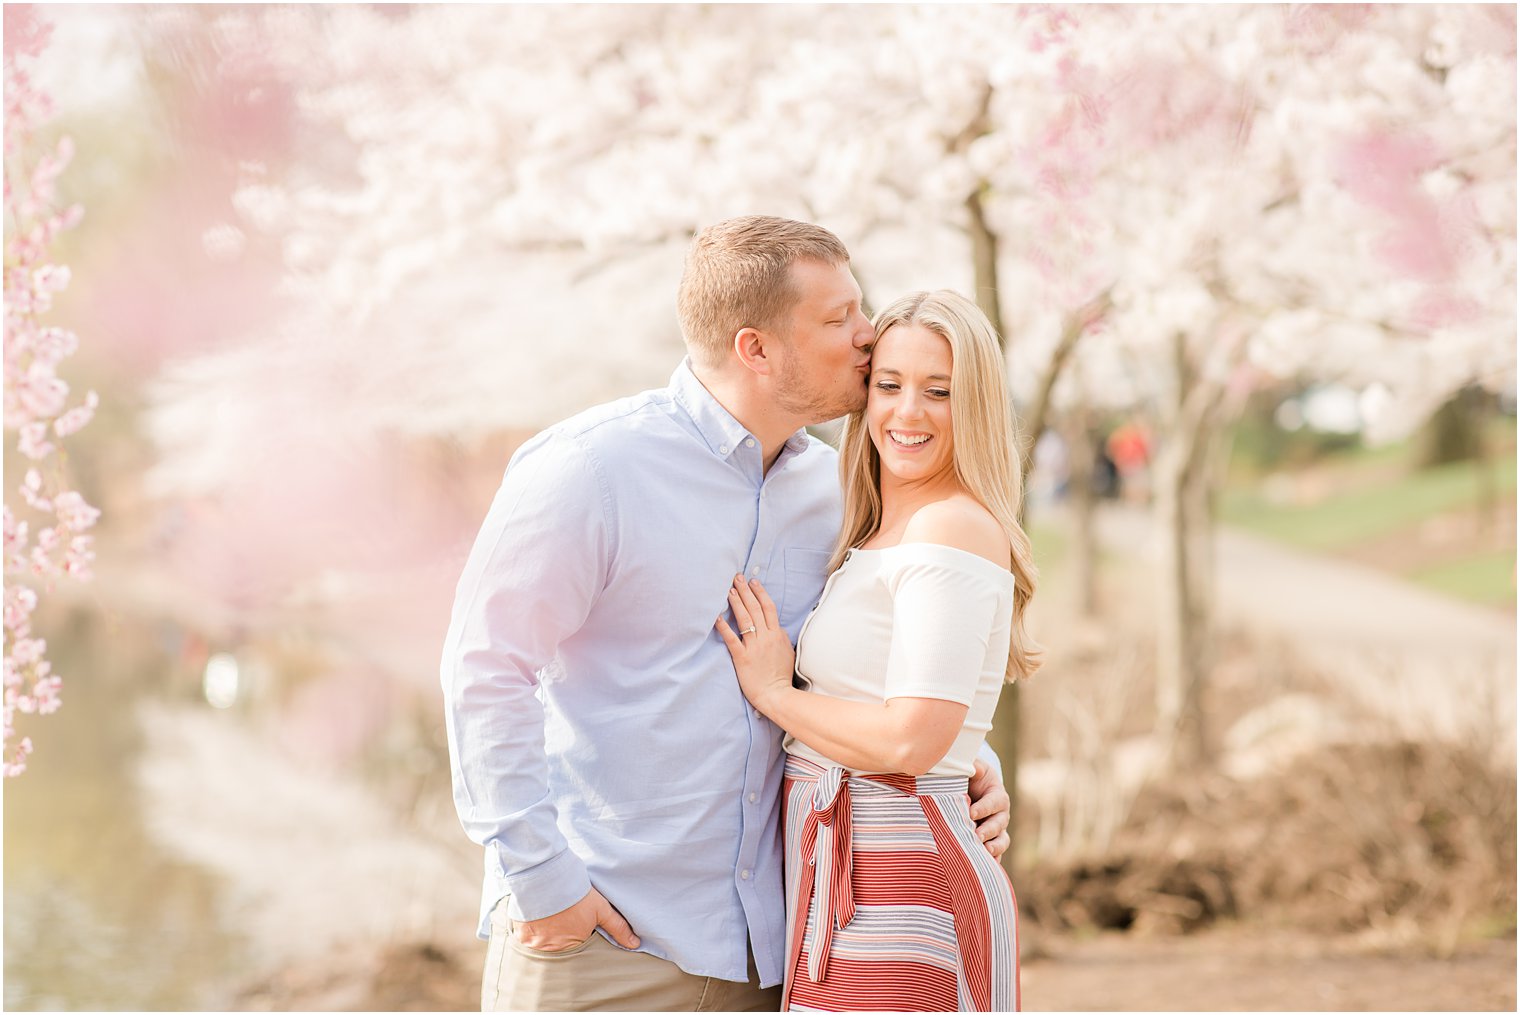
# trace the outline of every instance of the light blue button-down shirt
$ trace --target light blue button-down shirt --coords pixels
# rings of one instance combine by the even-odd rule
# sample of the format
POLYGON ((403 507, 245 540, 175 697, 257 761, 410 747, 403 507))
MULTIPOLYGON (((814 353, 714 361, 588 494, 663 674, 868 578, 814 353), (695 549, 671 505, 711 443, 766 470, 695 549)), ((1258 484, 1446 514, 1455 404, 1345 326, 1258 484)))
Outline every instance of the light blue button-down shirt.
POLYGON ((539 919, 568 908, 595 886, 627 918, 646 951, 697 975, 744 981, 750 945, 763 986, 782 981, 785 930, 779 809, 782 759, 780 730, 747 704, 739 689, 728 652, 713 628, 736 572, 761 578, 793 639, 822 589, 827 559, 842 521, 836 454, 800 430, 766 472, 759 442, 712 397, 683 362, 668 386, 588 410, 537 435, 514 455, 460 579, 441 666, 456 802, 465 830, 486 849, 480 932, 487 935, 491 909, 506 895, 513 919, 539 919))

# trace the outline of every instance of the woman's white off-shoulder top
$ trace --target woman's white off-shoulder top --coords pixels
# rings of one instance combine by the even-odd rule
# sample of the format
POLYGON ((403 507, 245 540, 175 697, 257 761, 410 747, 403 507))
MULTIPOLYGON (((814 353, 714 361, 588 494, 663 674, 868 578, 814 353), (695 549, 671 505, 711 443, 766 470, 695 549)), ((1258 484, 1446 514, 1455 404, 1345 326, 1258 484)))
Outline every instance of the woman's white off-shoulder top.
MULTIPOLYGON (((1011 636, 1015 579, 1011 572, 976 554, 940 544, 906 543, 891 547, 849 550, 843 565, 828 578, 818 603, 798 635, 797 671, 812 692, 849 700, 879 703, 898 696, 951 700, 970 708, 963 727, 946 756, 927 774, 971 776, 975 759, 989 728, 1005 675, 1011 636)), ((836 763, 788 735, 783 743, 786 751, 828 767, 836 763)))

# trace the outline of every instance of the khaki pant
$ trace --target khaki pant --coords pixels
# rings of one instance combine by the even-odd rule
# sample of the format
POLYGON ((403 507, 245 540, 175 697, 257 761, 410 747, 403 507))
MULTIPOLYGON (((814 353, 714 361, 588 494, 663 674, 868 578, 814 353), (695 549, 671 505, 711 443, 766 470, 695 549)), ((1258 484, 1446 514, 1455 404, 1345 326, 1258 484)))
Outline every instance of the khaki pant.
POLYGON ((503 899, 492 914, 490 939, 482 985, 482 1011, 779 1011, 781 986, 761 989, 751 958, 748 984, 692 975, 670 962, 644 953, 625 951, 595 933, 583 944, 562 952, 544 952, 521 945, 506 914, 507 902, 503 899))

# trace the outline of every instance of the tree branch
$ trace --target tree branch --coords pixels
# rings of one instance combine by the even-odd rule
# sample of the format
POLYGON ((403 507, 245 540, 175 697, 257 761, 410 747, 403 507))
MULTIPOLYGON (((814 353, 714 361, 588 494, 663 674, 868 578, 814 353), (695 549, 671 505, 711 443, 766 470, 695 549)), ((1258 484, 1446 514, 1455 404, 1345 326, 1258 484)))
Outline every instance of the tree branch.
POLYGON ((1093 324, 1102 319, 1112 307, 1112 287, 1109 287, 1082 307, 1068 315, 1056 347, 1046 365, 1030 412, 1025 416, 1026 424, 1023 435, 1026 446, 1023 450, 1027 453, 1046 427, 1053 390, 1068 361, 1072 355, 1082 334, 1093 324))

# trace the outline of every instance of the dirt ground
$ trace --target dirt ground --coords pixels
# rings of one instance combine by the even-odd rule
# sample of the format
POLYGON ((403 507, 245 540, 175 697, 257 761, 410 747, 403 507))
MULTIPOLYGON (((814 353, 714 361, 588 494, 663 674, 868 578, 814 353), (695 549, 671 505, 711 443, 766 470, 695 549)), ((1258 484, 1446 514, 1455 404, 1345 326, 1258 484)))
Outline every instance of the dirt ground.
MULTIPOLYGON (((1025 943, 1023 1006, 1026 1011, 1515 1011, 1517 946, 1515 937, 1463 944, 1447 959, 1414 948, 1378 949, 1359 939, 1270 932, 1235 926, 1179 937, 1141 937, 1113 932, 1094 936, 1040 935, 1025 943)), ((237 1000, 243 1010, 459 1011, 478 1010, 481 954, 446 954, 431 946, 396 946, 379 956, 293 971, 237 1000)))
POLYGON ((1023 1004, 1026 1011, 1272 1011, 1514 1011, 1516 1007, 1516 943, 1514 937, 1465 945, 1447 960, 1409 951, 1379 952, 1362 950, 1335 939, 1266 934, 1234 928, 1185 937, 1141 939, 1119 933, 1084 939, 1062 938, 1043 943, 1041 956, 1026 960, 1023 972, 1023 1004))
MULTIPOLYGON (((1140 939, 1122 934, 1042 939, 1023 966, 1023 1004, 1026 1011, 1305 1011, 1515 1011, 1517 945, 1514 938, 1466 944, 1448 959, 1410 950, 1380 951, 1338 939, 1228 928, 1185 937, 1140 939)), ((242 999, 242 1007, 266 1010, 370 1010, 389 1011, 476 1010, 480 955, 446 956, 429 947, 392 949, 367 969, 339 970, 327 965, 322 975, 293 976, 242 999)))

